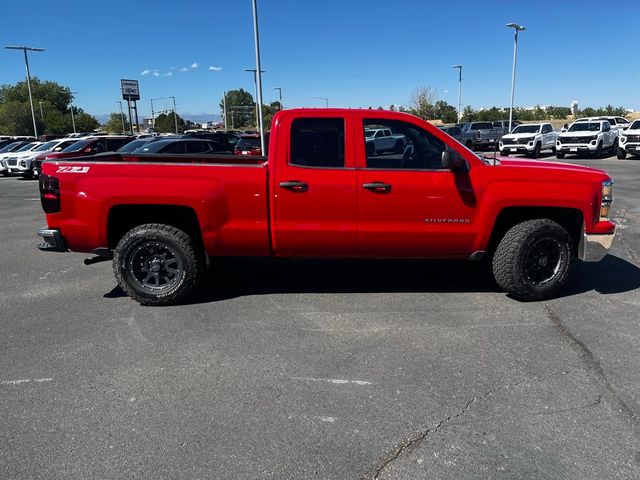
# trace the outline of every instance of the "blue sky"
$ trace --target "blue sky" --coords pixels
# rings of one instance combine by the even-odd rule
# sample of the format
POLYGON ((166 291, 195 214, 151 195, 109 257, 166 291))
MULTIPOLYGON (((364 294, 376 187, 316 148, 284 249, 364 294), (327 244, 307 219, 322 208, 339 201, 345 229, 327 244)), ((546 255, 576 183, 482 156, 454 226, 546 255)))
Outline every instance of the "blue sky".
MULTIPOLYGON (((324 107, 324 102, 313 97, 328 97, 331 106, 358 107, 408 104, 413 90, 423 85, 437 89, 439 99, 457 104, 457 75, 451 65, 464 64, 463 104, 476 108, 509 104, 514 32, 504 25, 512 21, 526 26, 519 39, 516 106, 567 105, 577 99, 581 107, 611 105, 640 109, 640 63, 637 59, 637 35, 640 18, 640 0, 618 0, 608 3, 592 0, 540 1, 322 0, 258 0, 265 101, 277 99, 273 87, 282 87, 285 107, 324 107)), ((46 48, 46 52, 30 54, 31 75, 58 82, 78 92, 75 103, 93 115, 116 111, 120 78, 139 79, 142 98, 139 109, 142 116, 150 113, 149 99, 175 95, 179 113, 218 113, 222 91, 241 87, 253 93, 253 76, 242 69, 255 68, 251 0, 168 1, 156 0, 94 2, 31 0, 28 9, 20 1, 3 4, 1 45, 26 45, 46 48)), ((24 79, 24 63, 20 52, 1 49, 0 54, 0 84, 13 83, 24 79)))

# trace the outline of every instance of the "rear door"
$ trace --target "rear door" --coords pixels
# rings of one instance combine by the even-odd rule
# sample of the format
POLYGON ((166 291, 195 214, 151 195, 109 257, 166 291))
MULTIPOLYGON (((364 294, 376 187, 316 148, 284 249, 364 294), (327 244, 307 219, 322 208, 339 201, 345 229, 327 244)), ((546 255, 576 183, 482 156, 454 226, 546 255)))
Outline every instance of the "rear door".
POLYGON ((442 153, 446 147, 446 142, 416 123, 400 120, 379 119, 372 116, 367 118, 360 118, 356 138, 358 160, 357 165, 358 213, 359 222, 357 244, 359 255, 366 256, 410 257, 414 256, 431 257, 468 254, 475 236, 476 198, 478 193, 474 188, 475 171, 455 173, 442 167, 442 153), (395 135, 404 136, 405 146, 403 152, 380 155, 366 155, 363 132, 372 124, 384 125, 392 130, 395 135))
POLYGON ((273 227, 272 237, 274 253, 278 256, 350 256, 355 254, 357 227, 357 196, 356 192, 351 114, 335 115, 327 114, 311 114, 307 117, 286 116, 281 120, 276 152, 272 152, 270 161, 277 162, 274 166, 272 187, 273 203, 272 221, 273 227))

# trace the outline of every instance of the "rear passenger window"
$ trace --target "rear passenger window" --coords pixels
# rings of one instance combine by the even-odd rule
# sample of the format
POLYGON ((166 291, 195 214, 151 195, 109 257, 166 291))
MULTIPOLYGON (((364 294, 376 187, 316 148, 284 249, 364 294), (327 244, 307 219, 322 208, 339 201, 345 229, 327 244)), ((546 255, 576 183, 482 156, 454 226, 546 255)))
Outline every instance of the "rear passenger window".
POLYGON ((185 152, 185 142, 175 142, 163 148, 161 152, 158 153, 167 153, 184 154, 185 152))
POLYGON ((186 145, 187 149, 187 153, 195 153, 193 154, 202 153, 206 150, 205 149, 206 142, 188 142, 186 145))
POLYGON ((290 164, 308 167, 320 167, 329 168, 344 167, 345 134, 344 119, 340 118, 298 118, 293 121, 291 129, 291 141, 290 164))

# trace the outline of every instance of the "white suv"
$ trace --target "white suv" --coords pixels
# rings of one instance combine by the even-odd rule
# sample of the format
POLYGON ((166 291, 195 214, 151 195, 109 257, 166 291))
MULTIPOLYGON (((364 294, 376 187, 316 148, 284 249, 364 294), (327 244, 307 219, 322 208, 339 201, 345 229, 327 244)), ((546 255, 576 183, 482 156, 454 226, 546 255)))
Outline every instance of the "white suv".
POLYGON ((625 159, 628 154, 633 155, 636 157, 640 157, 640 120, 635 120, 628 129, 620 133, 618 149, 617 150, 617 159, 625 159))
POLYGON ((76 142, 79 139, 73 138, 63 138, 59 139, 54 139, 42 144, 31 151, 18 155, 6 158, 7 167, 9 173, 16 173, 20 174, 25 178, 29 179, 37 176, 37 172, 35 171, 33 162, 36 157, 43 154, 57 152, 61 151, 68 146, 76 142))
POLYGON ((600 159, 604 150, 609 150, 614 154, 618 147, 618 140, 619 130, 616 128, 612 128, 609 122, 605 120, 584 121, 580 120, 573 123, 566 132, 560 134, 556 142, 556 158, 563 159, 566 154, 586 154, 600 159))
POLYGON ((534 124, 523 124, 515 127, 512 132, 502 137, 499 143, 499 147, 502 154, 506 156, 510 153, 518 153, 531 155, 534 158, 539 158, 541 150, 550 149, 554 151, 558 134, 549 123, 536 123, 534 124))

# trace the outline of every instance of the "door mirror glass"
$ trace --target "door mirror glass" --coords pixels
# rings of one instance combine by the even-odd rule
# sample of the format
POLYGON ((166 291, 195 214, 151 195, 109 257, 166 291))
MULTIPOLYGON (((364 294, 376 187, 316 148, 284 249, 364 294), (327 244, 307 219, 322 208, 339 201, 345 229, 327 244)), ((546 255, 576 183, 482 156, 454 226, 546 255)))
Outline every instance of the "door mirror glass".
POLYGON ((457 151, 449 149, 445 149, 442 153, 442 164, 443 168, 448 169, 454 171, 466 171, 467 165, 465 161, 462 157, 457 151))

